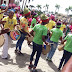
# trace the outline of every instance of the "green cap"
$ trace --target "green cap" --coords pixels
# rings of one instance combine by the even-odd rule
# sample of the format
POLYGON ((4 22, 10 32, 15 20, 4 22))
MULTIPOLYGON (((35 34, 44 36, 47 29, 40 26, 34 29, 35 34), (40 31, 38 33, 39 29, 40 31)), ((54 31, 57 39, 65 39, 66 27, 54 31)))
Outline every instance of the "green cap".
POLYGON ((38 14, 34 16, 35 17, 39 16, 38 15, 38 14))
POLYGON ((24 8, 24 14, 28 14, 30 11, 28 8, 24 8))
POLYGON ((42 14, 40 18, 43 20, 49 19, 48 18, 48 16, 46 14, 42 14))

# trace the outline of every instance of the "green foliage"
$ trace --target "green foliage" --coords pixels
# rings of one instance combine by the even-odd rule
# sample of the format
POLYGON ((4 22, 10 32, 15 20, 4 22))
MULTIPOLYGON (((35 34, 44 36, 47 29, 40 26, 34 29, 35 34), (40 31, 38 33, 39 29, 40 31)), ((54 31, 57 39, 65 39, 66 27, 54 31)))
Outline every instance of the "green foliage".
POLYGON ((35 6, 31 5, 28 6, 31 8, 32 11, 32 8, 35 8, 35 6))
POLYGON ((43 14, 43 12, 39 10, 40 11, 34 11, 39 15, 43 14))
POLYGON ((42 8, 41 5, 40 5, 35 6, 39 9, 38 10, 42 8))
POLYGON ((57 9, 59 12, 60 5, 56 4, 55 6, 56 8, 55 13, 57 9))
POLYGON ((58 12, 55 12, 55 14, 58 14, 58 12))
POLYGON ((72 12, 72 6, 69 6, 69 10, 71 10, 72 12))
POLYGON ((55 6, 58 10, 60 7, 60 5, 56 4, 55 6))
POLYGON ((48 9, 49 5, 47 4, 42 8, 46 8, 46 9, 48 13, 48 9))

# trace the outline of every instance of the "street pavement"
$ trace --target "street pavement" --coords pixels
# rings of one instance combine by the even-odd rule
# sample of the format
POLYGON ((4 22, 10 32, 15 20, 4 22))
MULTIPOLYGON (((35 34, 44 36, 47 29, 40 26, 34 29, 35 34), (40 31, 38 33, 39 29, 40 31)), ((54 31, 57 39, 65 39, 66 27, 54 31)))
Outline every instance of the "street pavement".
MULTIPOLYGON (((16 43, 18 41, 9 41, 9 48, 8 52, 9 56, 8 54, 8 59, 6 60, 7 59, 3 59, 1 58, 2 50, 2 46, 0 49, 0 72, 30 72, 28 68, 30 57, 32 50, 32 46, 29 45, 28 47, 26 39, 23 43, 22 47, 22 51, 23 55, 16 54, 14 51, 15 51, 16 43)), ((37 67, 37 71, 40 72, 61 72, 57 70, 58 67, 60 62, 61 56, 62 58, 63 51, 58 51, 58 49, 57 49, 52 59, 52 62, 50 62, 46 61, 46 55, 41 54, 41 56, 39 60, 38 66, 37 67)), ((34 61, 36 56, 36 54, 34 57, 34 61)))

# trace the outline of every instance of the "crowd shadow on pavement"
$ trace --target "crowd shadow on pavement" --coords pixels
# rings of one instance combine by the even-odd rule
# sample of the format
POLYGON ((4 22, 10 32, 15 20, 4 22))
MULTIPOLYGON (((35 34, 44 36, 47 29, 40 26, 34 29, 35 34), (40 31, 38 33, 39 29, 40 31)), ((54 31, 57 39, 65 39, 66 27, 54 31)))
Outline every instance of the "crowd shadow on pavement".
POLYGON ((46 55, 43 55, 41 52, 41 58, 45 60, 46 60, 46 55))
MULTIPOLYGON (((36 71, 34 72, 45 72, 40 69, 36 69, 36 71)), ((32 70, 28 70, 31 72, 32 72, 32 70)))
POLYGON ((56 66, 53 62, 48 62, 50 61, 47 62, 50 67, 56 72, 59 72, 61 71, 58 71, 57 67, 56 66))
POLYGON ((16 44, 11 44, 10 48, 12 48, 16 47, 16 44))
POLYGON ((31 56, 25 53, 24 53, 21 55, 17 54, 16 57, 16 62, 20 69, 21 68, 28 66, 27 65, 26 63, 30 61, 29 59, 30 57, 31 56))
POLYGON ((10 55, 8 55, 8 59, 4 59, 0 58, 0 62, 1 62, 6 65, 10 64, 14 65, 18 65, 15 63, 13 63, 13 59, 10 59, 10 55))
POLYGON ((37 69, 37 72, 44 72, 40 69, 37 69))
MULTIPOLYGON (((55 64, 52 62, 47 61, 48 65, 56 72, 61 72, 59 71, 58 70, 55 64)), ((41 58, 45 60, 46 60, 46 55, 41 54, 41 58)))

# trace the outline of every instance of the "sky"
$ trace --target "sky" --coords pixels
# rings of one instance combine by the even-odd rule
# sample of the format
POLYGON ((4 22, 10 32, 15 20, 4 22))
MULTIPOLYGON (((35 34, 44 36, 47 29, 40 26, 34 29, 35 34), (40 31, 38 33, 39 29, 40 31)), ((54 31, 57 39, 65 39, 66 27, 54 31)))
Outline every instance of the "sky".
MULTIPOLYGON (((29 2, 31 3, 27 3, 27 5, 32 5, 37 6, 38 4, 43 6, 42 7, 47 4, 49 5, 49 11, 51 11, 55 12, 55 8, 56 10, 55 6, 56 4, 60 5, 59 13, 61 13, 66 14, 65 9, 65 8, 69 8, 67 7, 72 6, 72 0, 35 0, 33 1, 29 2)), ((46 10, 44 9, 46 8, 42 8, 42 11, 46 10)), ((22 1, 20 4, 21 7, 22 3, 22 1)), ((69 13, 72 14, 72 12, 69 13)), ((24 1, 25 1, 26 0, 24 0, 24 1)))

